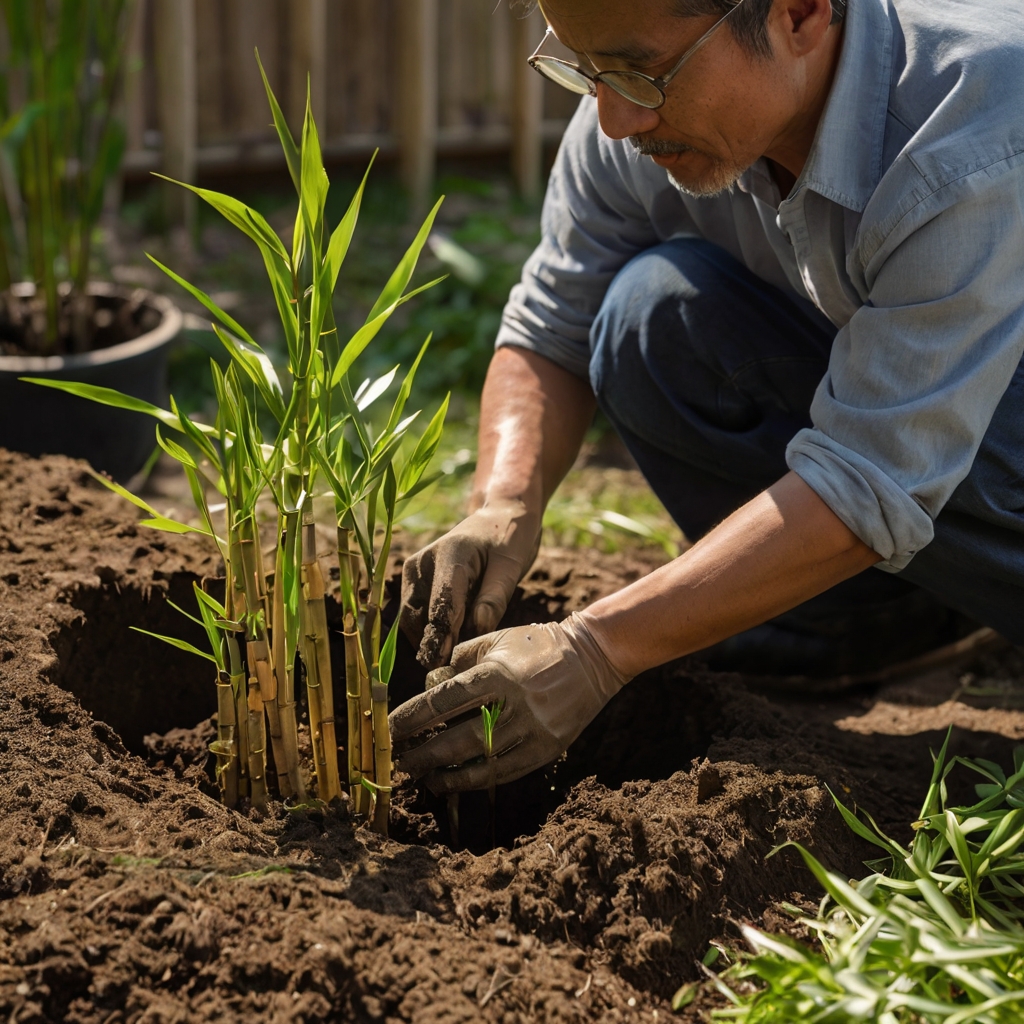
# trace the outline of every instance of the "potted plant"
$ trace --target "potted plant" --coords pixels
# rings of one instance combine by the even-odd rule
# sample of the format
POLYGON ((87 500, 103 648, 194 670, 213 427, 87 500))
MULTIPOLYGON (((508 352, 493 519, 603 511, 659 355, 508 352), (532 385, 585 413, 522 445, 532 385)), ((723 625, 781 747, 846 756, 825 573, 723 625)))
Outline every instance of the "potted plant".
POLYGON ((0 0, 0 23, 7 37, 7 56, 0 70, 0 446, 32 454, 59 453, 84 458, 122 480, 141 468, 153 448, 152 436, 128 414, 53 391, 43 392, 18 381, 27 375, 84 381, 126 392, 152 403, 165 398, 167 347, 181 329, 181 314, 168 299, 90 279, 93 240, 108 183, 118 171, 124 148, 124 130, 113 111, 120 87, 133 0, 0 0))

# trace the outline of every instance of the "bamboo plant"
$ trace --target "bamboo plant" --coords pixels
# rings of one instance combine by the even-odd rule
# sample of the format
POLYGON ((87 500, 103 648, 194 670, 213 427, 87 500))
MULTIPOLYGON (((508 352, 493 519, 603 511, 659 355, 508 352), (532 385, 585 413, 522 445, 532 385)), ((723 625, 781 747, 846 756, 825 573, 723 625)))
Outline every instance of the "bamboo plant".
POLYGON ((271 110, 299 201, 289 248, 257 211, 226 195, 185 184, 257 244, 263 258, 287 343, 287 390, 270 360, 245 329, 207 295, 154 259, 154 263, 213 314, 213 329, 231 358, 226 371, 211 360, 218 412, 213 425, 194 422, 171 401, 169 411, 95 386, 39 379, 34 382, 156 417, 158 444, 185 469, 199 516, 199 525, 171 521, 117 484, 103 482, 149 513, 143 525, 175 532, 198 532, 216 544, 226 570, 224 606, 197 588, 200 620, 208 634, 218 674, 218 771, 225 803, 245 797, 259 807, 267 800, 268 738, 280 796, 300 801, 307 797, 298 757, 296 705, 296 655, 304 673, 317 798, 328 802, 343 793, 338 751, 346 750, 346 778, 354 811, 386 834, 392 773, 387 690, 395 660, 396 629, 381 641, 388 561, 395 521, 409 501, 437 478, 425 474, 442 435, 447 398, 417 437, 412 430, 419 416, 406 408, 429 338, 403 380, 383 427, 375 427, 371 409, 391 387, 399 369, 353 388, 352 366, 399 306, 423 290, 409 285, 438 208, 431 212, 359 330, 342 345, 331 305, 336 283, 356 225, 366 181, 365 176, 341 222, 329 233, 324 217, 328 188, 317 131, 308 103, 300 143, 296 143, 264 75, 271 110), (335 672, 329 645, 325 585, 318 546, 318 526, 328 531, 339 569, 345 652, 343 671, 335 672), (340 736, 336 721, 336 675, 344 681, 347 732, 340 736), (273 552, 263 550, 259 525, 262 509, 272 510, 273 552), (323 497, 331 508, 329 521, 318 522, 324 508, 323 497), (209 491, 219 492, 218 505, 208 503, 209 491), (272 435, 264 436, 263 423, 273 424, 272 435))
POLYGON ((27 316, 16 300, 8 303, 8 318, 20 331, 24 348, 45 354, 56 351, 61 341, 77 352, 89 349, 95 326, 86 290, 95 228, 102 211, 106 186, 119 169, 126 137, 114 109, 124 73, 124 55, 134 0, 0 0, 7 50, 0 72, 0 293, 25 280, 36 283, 36 300, 27 316))

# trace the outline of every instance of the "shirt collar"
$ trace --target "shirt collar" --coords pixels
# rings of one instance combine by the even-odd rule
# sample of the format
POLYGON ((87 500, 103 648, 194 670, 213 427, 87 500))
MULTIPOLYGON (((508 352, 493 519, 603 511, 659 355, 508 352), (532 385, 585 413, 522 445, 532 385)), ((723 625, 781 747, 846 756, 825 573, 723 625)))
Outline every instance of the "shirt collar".
POLYGON ((805 187, 849 209, 862 212, 881 178, 883 149, 892 71, 893 32, 887 0, 848 0, 840 58, 834 82, 805 167, 787 203, 805 187))

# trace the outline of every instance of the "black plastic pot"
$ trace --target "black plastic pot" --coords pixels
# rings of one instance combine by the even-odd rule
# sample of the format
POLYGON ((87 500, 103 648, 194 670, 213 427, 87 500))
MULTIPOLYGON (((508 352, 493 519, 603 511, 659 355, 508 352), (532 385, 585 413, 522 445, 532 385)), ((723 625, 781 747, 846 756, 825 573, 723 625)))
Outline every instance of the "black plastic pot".
MULTIPOLYGON (((17 379, 24 376, 45 377, 87 383, 114 389, 163 407, 167 400, 167 360, 169 345, 181 331, 182 315, 174 304, 164 297, 147 292, 143 301, 161 315, 157 327, 132 340, 83 354, 43 357, 0 355, 0 447, 32 455, 61 454, 87 460, 96 468, 123 482, 140 470, 155 447, 155 421, 145 415, 119 410, 17 379)), ((127 300, 135 291, 102 282, 89 285, 90 294, 127 300)))

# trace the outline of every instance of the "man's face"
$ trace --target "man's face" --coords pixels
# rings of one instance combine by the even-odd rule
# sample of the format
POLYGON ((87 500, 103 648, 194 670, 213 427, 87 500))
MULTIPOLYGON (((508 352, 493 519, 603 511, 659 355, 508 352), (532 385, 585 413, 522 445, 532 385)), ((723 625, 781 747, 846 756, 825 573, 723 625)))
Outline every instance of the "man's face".
MULTIPOLYGON (((782 37, 782 52, 774 45, 772 57, 757 58, 737 42, 727 22, 684 66, 667 88, 665 105, 651 111, 628 101, 604 84, 597 85, 600 126, 611 139, 629 138, 636 150, 665 168, 683 190, 695 195, 714 195, 730 187, 746 169, 781 143, 802 99, 800 63, 789 60, 785 6, 776 2, 768 28, 773 44, 782 37)), ((680 56, 716 22, 718 15, 681 18, 672 13, 671 0, 542 0, 542 9, 558 40, 575 53, 580 66, 593 70, 629 69, 655 77, 668 73, 680 56)))

